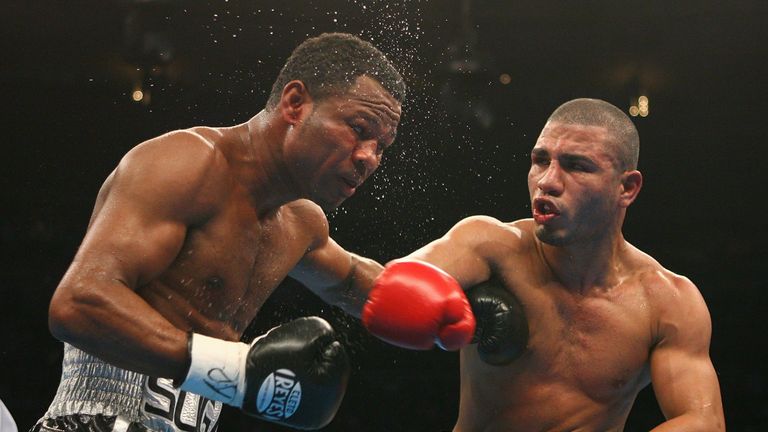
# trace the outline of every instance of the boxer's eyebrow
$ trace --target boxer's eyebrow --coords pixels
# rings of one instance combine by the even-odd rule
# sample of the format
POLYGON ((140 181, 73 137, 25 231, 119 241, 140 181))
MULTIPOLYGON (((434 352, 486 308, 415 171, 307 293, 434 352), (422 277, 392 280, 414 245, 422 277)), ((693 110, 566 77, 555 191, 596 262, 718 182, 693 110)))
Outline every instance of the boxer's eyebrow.
POLYGON ((563 162, 576 163, 583 163, 594 164, 594 161, 590 158, 586 156, 581 155, 577 154, 567 153, 561 155, 558 159, 563 162))
POLYGON ((530 154, 532 159, 545 159, 549 157, 549 153, 547 150, 540 148, 536 148, 532 149, 531 154, 530 154))

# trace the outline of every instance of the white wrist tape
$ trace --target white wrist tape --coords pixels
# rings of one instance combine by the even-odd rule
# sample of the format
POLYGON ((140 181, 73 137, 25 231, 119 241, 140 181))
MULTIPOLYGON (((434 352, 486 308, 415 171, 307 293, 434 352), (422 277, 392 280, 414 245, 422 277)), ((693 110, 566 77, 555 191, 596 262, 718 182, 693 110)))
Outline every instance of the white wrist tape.
POLYGON ((184 382, 179 386, 182 390, 200 395, 206 398, 219 401, 238 408, 242 406, 245 387, 245 366, 249 345, 238 342, 231 342, 194 333, 193 332, 190 351, 191 361, 190 367, 184 382))

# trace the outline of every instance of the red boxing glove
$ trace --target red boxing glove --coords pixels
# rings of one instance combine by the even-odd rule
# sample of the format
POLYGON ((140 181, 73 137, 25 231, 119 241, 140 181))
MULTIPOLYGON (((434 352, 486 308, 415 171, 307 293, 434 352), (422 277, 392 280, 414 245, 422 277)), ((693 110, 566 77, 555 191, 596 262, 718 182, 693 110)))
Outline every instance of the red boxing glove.
POLYGON ((456 280, 444 271, 428 263, 415 261, 400 261, 389 264, 376 280, 363 309, 362 320, 368 331, 385 341, 403 348, 425 350, 431 349, 435 343, 445 350, 457 350, 470 343, 474 334, 476 323, 469 303, 461 287, 456 280))

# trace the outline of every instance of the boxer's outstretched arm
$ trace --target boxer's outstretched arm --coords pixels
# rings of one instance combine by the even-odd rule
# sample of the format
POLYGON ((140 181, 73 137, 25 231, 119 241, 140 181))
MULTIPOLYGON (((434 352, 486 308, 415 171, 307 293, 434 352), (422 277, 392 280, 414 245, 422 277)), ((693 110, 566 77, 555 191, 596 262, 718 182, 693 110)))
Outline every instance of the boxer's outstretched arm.
POLYGON ((174 326, 133 290, 160 275, 172 262, 181 248, 189 225, 202 222, 215 210, 216 184, 223 184, 214 177, 221 171, 222 156, 194 133, 176 132, 149 141, 131 150, 107 180, 99 194, 87 233, 71 265, 54 293, 49 310, 49 327, 54 336, 120 367, 154 376, 176 378, 183 377, 188 356, 186 332, 174 326))
MULTIPOLYGON (((291 272, 290 276, 300 281, 328 303, 340 306, 347 312, 358 317, 376 278, 383 270, 382 265, 375 261, 346 251, 327 235, 327 226, 326 231, 318 242, 303 258, 291 272)), ((431 243, 401 260, 415 259, 432 263, 445 270, 459 281, 463 287, 468 287, 490 278, 490 265, 486 255, 494 253, 494 248, 500 245, 499 231, 509 231, 501 222, 489 217, 476 216, 465 219, 452 228, 445 236, 431 243)))
POLYGON ((711 322, 708 310, 697 288, 687 279, 676 277, 672 284, 673 295, 661 306, 659 326, 659 340, 651 353, 650 365, 652 382, 656 397, 667 421, 652 430, 655 432, 668 431, 725 431, 724 417, 718 380, 709 355, 711 331, 711 322))
POLYGON ((370 332, 388 343, 410 349, 431 349, 435 344, 448 351, 460 349, 470 343, 476 329, 476 320, 463 288, 467 288, 490 278, 495 259, 512 248, 517 248, 519 238, 513 235, 514 229, 490 217, 476 216, 461 221, 444 236, 406 257, 388 263, 381 275, 377 278, 363 311, 363 323, 370 332))
POLYGON ((296 279, 306 286, 326 302, 340 307, 346 312, 356 317, 360 317, 362 308, 373 285, 375 278, 383 271, 383 266, 374 260, 357 255, 344 249, 325 233, 319 243, 309 251, 291 272, 290 276, 296 279))

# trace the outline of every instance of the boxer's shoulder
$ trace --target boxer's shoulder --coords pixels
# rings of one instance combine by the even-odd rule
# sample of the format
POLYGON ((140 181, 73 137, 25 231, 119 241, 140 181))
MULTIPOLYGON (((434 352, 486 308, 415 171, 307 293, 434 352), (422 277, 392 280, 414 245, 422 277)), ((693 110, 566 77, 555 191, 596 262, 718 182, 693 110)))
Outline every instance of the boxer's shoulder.
POLYGON ((129 196, 144 200, 149 199, 160 200, 177 211, 185 212, 189 210, 195 213, 210 213, 227 197, 232 189, 230 172, 225 156, 209 137, 204 136, 192 129, 171 132, 146 141, 132 148, 122 159, 108 181, 111 189, 117 189, 127 192, 129 196))
POLYGON ((646 294, 648 298, 658 305, 666 307, 690 302, 692 301, 697 302, 701 300, 701 295, 695 284, 685 276, 677 274, 659 265, 645 267, 638 271, 635 279, 637 283, 646 294))
POLYGON ((663 343, 671 343, 691 346, 706 347, 711 336, 712 326, 710 314, 704 298, 694 283, 687 278, 665 269, 661 268, 654 271, 644 272, 640 280, 641 291, 648 306, 650 314, 653 332, 653 339, 658 347, 663 343))
POLYGON ((698 292, 698 290, 692 282, 686 277, 676 273, 666 268, 653 257, 630 244, 626 242, 625 253, 622 259, 624 270, 632 274, 623 276, 626 280, 633 281, 645 290, 653 297, 671 295, 675 296, 684 295, 692 290, 698 292))
POLYGON ((209 128, 194 127, 194 128, 174 130, 144 141, 132 148, 126 155, 126 160, 130 161, 132 158, 166 156, 176 156, 183 160, 187 158, 185 155, 189 154, 193 156, 207 155, 212 156, 222 153, 218 145, 224 135, 209 128))
POLYGON ((216 180, 223 180, 228 171, 226 158, 215 142, 192 129, 175 131, 144 141, 127 152, 120 162, 115 173, 124 177, 133 174, 145 179, 149 177, 158 180, 165 180, 190 187, 204 186, 216 180))
POLYGON ((310 237, 314 243, 323 243, 329 238, 329 225, 324 212, 317 204, 307 199, 299 199, 288 203, 280 208, 283 215, 283 219, 290 229, 300 232, 310 237))
POLYGON ((458 241, 464 241, 479 246, 491 253, 495 250, 502 254, 516 251, 523 252, 532 246, 532 230, 522 220, 508 223, 489 216, 477 215, 463 219, 452 228, 450 236, 458 241))
POLYGON ((465 235, 473 237, 478 236, 494 236, 506 230, 506 225, 499 220, 493 217, 485 215, 475 215, 464 218, 460 221, 452 228, 452 232, 459 235, 465 235))
POLYGON ((313 219, 322 219, 324 222, 326 219, 325 215, 321 207, 309 199, 297 199, 289 202, 283 206, 283 209, 290 213, 291 215, 299 217, 309 217, 313 219))
POLYGON ((649 307, 658 324, 655 328, 662 328, 669 325, 676 326, 681 322, 686 321, 698 322, 704 324, 709 322, 708 311, 704 300, 697 286, 688 278, 664 267, 651 256, 631 246, 631 258, 624 267, 633 274, 625 278, 624 284, 633 291, 644 297, 644 301, 649 307))

